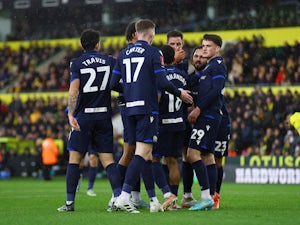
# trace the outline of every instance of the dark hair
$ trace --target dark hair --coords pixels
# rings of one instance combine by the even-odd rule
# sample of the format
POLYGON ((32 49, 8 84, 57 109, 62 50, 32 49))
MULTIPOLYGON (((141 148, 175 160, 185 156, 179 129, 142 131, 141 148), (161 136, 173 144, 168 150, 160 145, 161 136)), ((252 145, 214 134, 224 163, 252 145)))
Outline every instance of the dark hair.
POLYGON ((155 23, 152 21, 148 19, 142 19, 138 20, 135 24, 135 27, 137 32, 145 31, 146 30, 155 28, 155 23))
POLYGON ((91 29, 87 29, 82 32, 80 40, 82 46, 85 51, 90 51, 95 49, 95 47, 100 40, 100 33, 98 31, 91 29))
POLYGON ((128 24, 125 31, 125 36, 127 41, 130 42, 132 41, 133 36, 136 31, 135 24, 137 22, 132 22, 128 24))
POLYGON ((191 55, 191 59, 193 59, 193 56, 196 50, 201 49, 202 49, 202 46, 196 46, 193 50, 191 55))
POLYGON ((168 41, 170 37, 181 37, 179 38, 183 39, 183 35, 181 31, 177 30, 171 30, 173 31, 169 31, 167 34, 167 39, 168 41))
POLYGON ((174 50, 171 46, 167 45, 163 45, 161 48, 161 50, 163 54, 164 59, 164 63, 170 65, 168 64, 172 64, 174 60, 175 51, 174 50))
POLYGON ((213 34, 206 34, 204 35, 202 40, 208 40, 213 42, 220 47, 222 47, 222 39, 219 35, 213 34))

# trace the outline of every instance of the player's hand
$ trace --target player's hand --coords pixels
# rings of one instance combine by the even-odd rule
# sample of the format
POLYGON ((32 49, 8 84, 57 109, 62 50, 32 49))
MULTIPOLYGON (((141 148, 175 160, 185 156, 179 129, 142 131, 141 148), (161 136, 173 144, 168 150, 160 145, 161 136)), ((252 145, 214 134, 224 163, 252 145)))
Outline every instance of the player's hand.
POLYGON ((68 113, 69 123, 73 130, 74 129, 76 131, 80 131, 80 127, 77 120, 76 119, 73 115, 69 114, 68 113))
POLYGON ((175 51, 174 60, 175 64, 181 63, 185 57, 186 55, 185 51, 181 48, 181 49, 175 51))
POLYGON ((201 111, 199 107, 195 107, 191 112, 188 117, 189 122, 193 124, 195 123, 201 112, 201 111))
POLYGON ((193 99, 191 95, 189 93, 191 92, 188 90, 181 90, 181 92, 180 99, 186 103, 189 104, 193 104, 193 99))

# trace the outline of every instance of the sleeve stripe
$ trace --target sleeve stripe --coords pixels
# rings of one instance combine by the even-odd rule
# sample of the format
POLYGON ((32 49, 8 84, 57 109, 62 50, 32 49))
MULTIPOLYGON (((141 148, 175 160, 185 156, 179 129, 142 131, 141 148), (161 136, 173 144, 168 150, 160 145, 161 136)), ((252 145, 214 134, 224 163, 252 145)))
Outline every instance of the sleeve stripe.
POLYGON ((165 72, 165 69, 156 69, 158 70, 154 70, 154 74, 155 73, 165 72))
POLYGON ((225 79, 225 76, 223 75, 216 75, 215 77, 214 75, 212 79, 214 79, 212 80, 220 78, 225 79))
POLYGON ((78 78, 74 78, 74 77, 70 79, 70 83, 77 79, 80 79, 78 78))
POLYGON ((116 71, 115 69, 111 72, 115 74, 121 75, 121 72, 117 70, 116 71))

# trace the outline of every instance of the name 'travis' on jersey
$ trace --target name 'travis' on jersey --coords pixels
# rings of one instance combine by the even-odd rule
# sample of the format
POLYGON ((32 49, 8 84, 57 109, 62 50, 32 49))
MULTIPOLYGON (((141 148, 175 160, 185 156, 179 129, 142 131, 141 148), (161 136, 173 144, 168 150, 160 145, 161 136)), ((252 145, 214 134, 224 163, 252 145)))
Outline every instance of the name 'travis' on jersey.
POLYGON ((84 61, 82 61, 82 65, 83 64, 86 66, 88 66, 94 63, 106 64, 106 60, 98 57, 93 57, 89 58, 84 61))

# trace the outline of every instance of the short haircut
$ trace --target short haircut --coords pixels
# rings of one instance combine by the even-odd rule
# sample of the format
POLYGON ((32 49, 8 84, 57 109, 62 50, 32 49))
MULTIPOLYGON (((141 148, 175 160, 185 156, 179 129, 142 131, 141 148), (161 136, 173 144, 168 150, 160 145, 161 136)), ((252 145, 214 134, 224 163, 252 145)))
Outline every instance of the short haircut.
POLYGON ((208 40, 213 42, 220 47, 222 47, 222 39, 219 35, 213 34, 206 34, 204 35, 202 40, 208 40))
POLYGON ((163 45, 161 48, 161 50, 163 54, 164 59, 164 63, 170 65, 168 64, 172 64, 174 60, 175 52, 173 48, 171 46, 167 45, 163 45))
POLYGON ((148 19, 142 19, 138 20, 135 24, 135 28, 138 33, 146 31, 149 29, 154 29, 155 27, 155 23, 152 21, 148 19))
POLYGON ((192 59, 196 50, 201 49, 202 49, 202 46, 196 46, 193 50, 191 55, 191 59, 192 59))
POLYGON ((125 36, 127 41, 130 42, 132 41, 134 33, 136 32, 135 23, 136 23, 135 21, 130 23, 129 23, 126 28, 125 32, 125 36))
POLYGON ((181 37, 179 38, 183 39, 183 35, 181 31, 177 30, 171 30, 173 31, 169 31, 167 34, 167 40, 169 40, 169 38, 174 37, 181 37))
POLYGON ((94 50, 98 42, 99 44, 100 38, 100 33, 98 31, 91 29, 87 29, 82 32, 80 40, 81 42, 81 44, 84 50, 89 51, 94 50))

